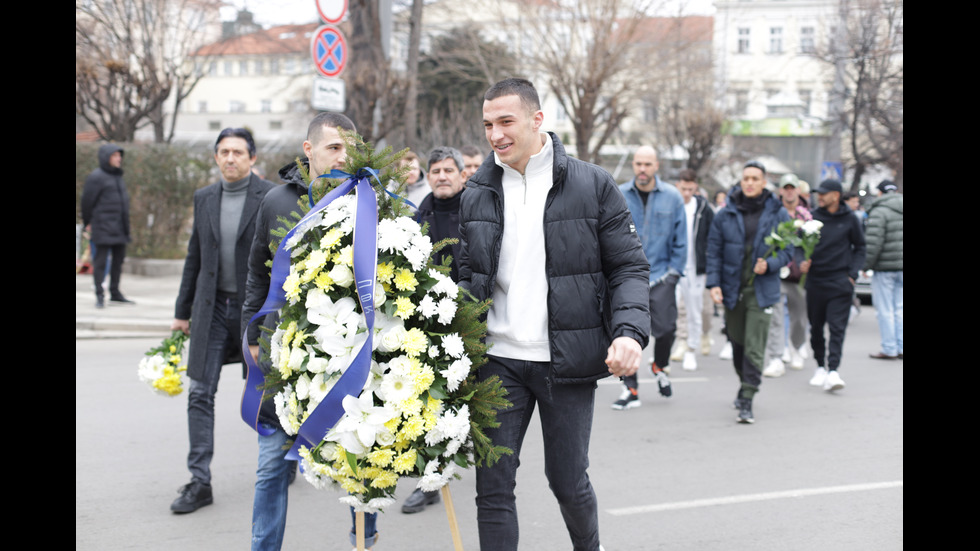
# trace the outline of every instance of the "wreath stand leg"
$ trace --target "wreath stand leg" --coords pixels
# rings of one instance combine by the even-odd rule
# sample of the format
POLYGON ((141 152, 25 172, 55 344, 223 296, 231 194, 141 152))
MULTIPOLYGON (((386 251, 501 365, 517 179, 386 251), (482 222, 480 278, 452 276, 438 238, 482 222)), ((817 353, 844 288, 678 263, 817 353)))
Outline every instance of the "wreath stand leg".
POLYGON ((454 547, 454 551, 463 551, 463 548, 451 495, 448 483, 447 484, 442 487, 442 495, 451 531, 454 547))
POLYGON ((364 511, 359 511, 355 513, 356 545, 357 551, 365 551, 365 539, 364 532, 365 528, 364 511))

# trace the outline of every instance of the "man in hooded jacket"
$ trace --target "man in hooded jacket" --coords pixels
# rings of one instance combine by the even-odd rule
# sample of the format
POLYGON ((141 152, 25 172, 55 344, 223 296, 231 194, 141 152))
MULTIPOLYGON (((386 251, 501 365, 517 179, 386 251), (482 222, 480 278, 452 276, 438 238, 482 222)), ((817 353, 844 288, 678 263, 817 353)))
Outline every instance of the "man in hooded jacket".
POLYGON ((104 292, 103 287, 107 259, 111 251, 110 286, 110 301, 120 303, 133 303, 121 294, 119 287, 122 267, 126 251, 126 244, 131 240, 129 213, 130 201, 123 178, 122 165, 124 150, 116 144, 105 144, 98 149, 98 157, 99 167, 86 177, 81 201, 83 224, 90 233, 90 240, 95 246, 93 269, 97 308, 104 308, 104 292))
POLYGON ((779 224, 790 219, 780 200, 766 188, 765 166, 755 160, 744 165, 741 182, 732 189, 727 204, 715 214, 708 240, 706 284, 715 303, 725 305, 725 320, 728 336, 732 344, 734 368, 741 381, 734 407, 739 410, 737 421, 744 424, 753 423, 752 403, 761 383, 761 373, 772 314, 772 307, 780 297, 779 271, 792 257, 792 245, 776 252, 775 256, 767 255, 768 247, 763 241, 779 224))

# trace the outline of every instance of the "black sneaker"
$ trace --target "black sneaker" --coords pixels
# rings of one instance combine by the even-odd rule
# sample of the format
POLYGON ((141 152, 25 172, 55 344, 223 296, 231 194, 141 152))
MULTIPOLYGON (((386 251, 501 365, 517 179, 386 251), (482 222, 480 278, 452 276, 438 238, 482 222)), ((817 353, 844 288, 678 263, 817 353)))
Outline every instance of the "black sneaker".
POLYGON ((657 381, 659 393, 664 397, 670 397, 672 394, 672 387, 669 379, 667 376, 667 372, 666 368, 663 369, 659 368, 655 363, 651 365, 654 377, 657 381))
POLYGON ((109 298, 112 303, 123 304, 135 304, 135 302, 121 295, 120 295, 109 298))
POLYGON ((638 391, 635 389, 625 388, 619 399, 611 405, 612 409, 617 410, 621 410, 639 407, 641 403, 638 397, 638 391))
POLYGON ((420 512, 428 505, 434 504, 440 502, 439 491, 424 492, 420 489, 416 489, 406 500, 401 508, 402 513, 409 514, 420 512))
POLYGON ((752 411, 752 399, 740 398, 738 400, 739 410, 737 422, 743 424, 750 424, 754 423, 754 419, 752 411))
POLYGON ((171 510, 175 513, 181 514, 193 512, 202 507, 213 503, 212 492, 211 486, 193 481, 179 489, 180 495, 171 505, 171 510))
POLYGON ((98 310, 104 308, 104 297, 97 294, 96 299, 95 306, 98 310))

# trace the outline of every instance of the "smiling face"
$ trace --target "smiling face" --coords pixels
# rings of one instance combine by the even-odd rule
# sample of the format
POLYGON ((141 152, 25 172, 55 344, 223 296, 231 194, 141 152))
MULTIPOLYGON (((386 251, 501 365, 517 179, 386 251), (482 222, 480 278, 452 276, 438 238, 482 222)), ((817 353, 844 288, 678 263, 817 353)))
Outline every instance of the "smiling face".
POLYGON ((432 190, 433 195, 439 199, 447 199, 452 197, 461 191, 464 183, 462 176, 453 158, 450 157, 437 162, 434 162, 429 165, 428 182, 432 190))
POLYGON ((249 156, 248 142, 244 139, 236 136, 229 136, 222 139, 217 145, 216 152, 214 158, 225 181, 234 182, 242 179, 248 176, 256 160, 255 156, 249 156))
POLYGON ((311 177, 315 178, 322 174, 328 173, 333 169, 341 169, 346 159, 346 145, 337 128, 324 125, 315 144, 307 140, 303 143, 304 154, 309 158, 311 177))
POLYGON ((761 195, 765 187, 766 181, 765 176, 761 169, 754 167, 747 167, 743 169, 743 175, 740 183, 744 195, 749 198, 754 198, 761 195))
POLYGON ((515 94, 502 96, 484 102, 483 111, 483 121, 488 142, 503 163, 523 174, 530 157, 540 152, 543 145, 540 129, 543 122, 543 113, 540 109, 531 113, 522 102, 519 96, 515 94))

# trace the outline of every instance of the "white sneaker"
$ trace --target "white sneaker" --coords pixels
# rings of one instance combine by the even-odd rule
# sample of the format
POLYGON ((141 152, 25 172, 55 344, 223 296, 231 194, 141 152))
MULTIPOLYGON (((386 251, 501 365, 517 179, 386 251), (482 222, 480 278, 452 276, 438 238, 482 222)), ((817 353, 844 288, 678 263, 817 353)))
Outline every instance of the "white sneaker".
POLYGON ((809 384, 813 386, 823 386, 828 376, 828 373, 826 369, 822 367, 818 367, 815 372, 812 378, 810 379, 809 384))
POLYGON ((843 389, 845 387, 845 383, 841 378, 836 370, 828 372, 823 384, 823 389, 827 391, 835 391, 843 389))
POLYGON ((778 358, 773 358, 768 365, 763 371, 763 376, 773 378, 783 376, 785 373, 785 368, 784 364, 782 360, 778 358))
POLYGON ((723 348, 719 354, 719 358, 723 360, 729 360, 733 359, 733 353, 732 346, 731 342, 726 342, 723 348))
POLYGON ((809 352, 805 343, 799 348, 799 353, 801 357, 805 360, 809 357, 809 352))
POLYGON ((683 360, 685 353, 689 350, 686 341, 682 339, 677 341, 675 345, 674 349, 669 358, 670 360, 675 361, 679 361, 683 360))
POLYGON ((694 352, 689 350, 684 354, 682 366, 684 370, 689 371, 695 371, 697 368, 697 363, 696 356, 694 352))
POLYGON ((790 369, 799 370, 803 369, 804 365, 804 358, 797 349, 791 349, 790 369))
POLYGON ((703 334, 701 340, 701 354, 705 356, 709 356, 711 352, 711 348, 714 344, 714 340, 707 334, 703 334))

